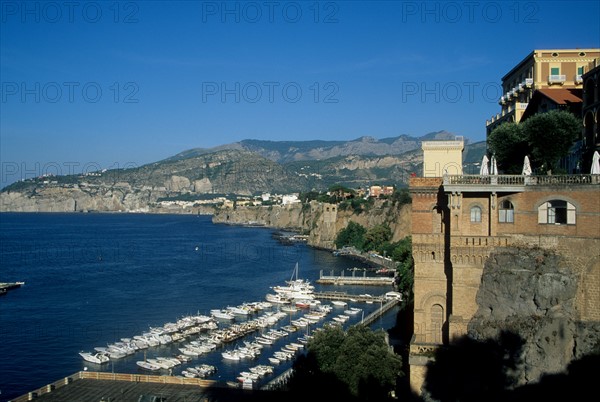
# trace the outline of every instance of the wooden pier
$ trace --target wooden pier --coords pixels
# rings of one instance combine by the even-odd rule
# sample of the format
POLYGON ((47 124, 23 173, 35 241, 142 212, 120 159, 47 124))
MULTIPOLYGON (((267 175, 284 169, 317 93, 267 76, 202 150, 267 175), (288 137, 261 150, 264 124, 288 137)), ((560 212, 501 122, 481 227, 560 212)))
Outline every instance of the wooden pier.
POLYGON ((5 283, 0 282, 0 295, 4 295, 5 294, 10 290, 18 288, 25 284, 23 283, 25 282, 5 283))
POLYGON ((320 271, 320 278, 315 282, 319 284, 338 285, 364 285, 385 286, 389 286, 393 285, 395 281, 395 277, 378 277, 366 276, 366 271, 364 271, 362 276, 356 276, 354 271, 352 272, 352 276, 345 276, 343 270, 341 276, 329 275, 323 275, 323 270, 320 271))

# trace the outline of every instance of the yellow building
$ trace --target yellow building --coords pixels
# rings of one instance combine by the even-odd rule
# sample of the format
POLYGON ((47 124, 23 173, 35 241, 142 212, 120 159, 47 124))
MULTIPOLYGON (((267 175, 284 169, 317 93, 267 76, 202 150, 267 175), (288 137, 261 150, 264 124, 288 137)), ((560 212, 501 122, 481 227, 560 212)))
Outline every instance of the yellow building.
POLYGON ((423 177, 441 177, 445 174, 462 174, 462 152, 464 148, 464 142, 462 136, 453 141, 422 141, 422 150, 424 151, 423 168, 423 177))
POLYGON ((502 79, 503 94, 499 100, 501 111, 486 122, 486 130, 487 136, 499 125, 505 122, 519 122, 535 90, 545 89, 568 88, 583 88, 583 75, 600 64, 600 49, 550 49, 546 50, 534 50, 506 74, 502 79))

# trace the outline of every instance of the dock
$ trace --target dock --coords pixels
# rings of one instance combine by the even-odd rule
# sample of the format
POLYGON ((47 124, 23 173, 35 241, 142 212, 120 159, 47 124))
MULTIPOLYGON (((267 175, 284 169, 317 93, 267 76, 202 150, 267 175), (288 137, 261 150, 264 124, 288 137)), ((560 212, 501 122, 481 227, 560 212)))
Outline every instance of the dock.
POLYGON ((22 282, 19 282, 9 283, 0 282, 0 295, 4 295, 5 294, 10 290, 18 288, 19 288, 26 283, 22 282))
POLYGON ((379 303, 386 300, 384 296, 372 296, 367 294, 359 295, 354 294, 350 294, 343 292, 315 292, 313 294, 316 299, 329 300, 352 301, 372 303, 379 303))
MULTIPOLYGON (((385 297, 380 297, 370 296, 370 300, 376 300, 382 305, 377 310, 365 317, 358 323, 353 325, 369 325, 376 321, 380 317, 392 308, 399 304, 402 301, 398 299, 385 299, 385 297)), ((279 387, 287 382, 293 373, 293 366, 260 388, 263 390, 277 390, 279 387)), ((338 298, 335 300, 347 300, 351 298, 358 301, 360 297, 366 299, 366 295, 362 295, 360 296, 337 292, 330 292, 331 295, 335 294, 338 297, 346 297, 344 298, 338 298)), ((324 295, 324 293, 315 294, 316 299, 324 295)))
POLYGON ((389 286, 393 285, 395 281, 395 277, 379 276, 375 277, 371 276, 366 276, 366 271, 363 271, 363 276, 356 276, 354 271, 352 272, 352 276, 345 276, 343 270, 341 276, 329 275, 323 275, 323 270, 321 270, 319 278, 315 282, 319 284, 336 285, 362 285, 385 286, 389 286))

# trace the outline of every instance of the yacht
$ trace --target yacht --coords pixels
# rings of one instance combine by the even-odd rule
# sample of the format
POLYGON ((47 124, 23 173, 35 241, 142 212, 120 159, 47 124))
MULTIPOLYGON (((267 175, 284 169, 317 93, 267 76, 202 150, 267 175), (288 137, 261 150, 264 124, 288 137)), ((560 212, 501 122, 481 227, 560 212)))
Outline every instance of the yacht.
POLYGON ((109 356, 103 353, 98 352, 94 353, 84 352, 79 352, 80 355, 84 360, 92 363, 101 364, 109 362, 110 359, 109 356))

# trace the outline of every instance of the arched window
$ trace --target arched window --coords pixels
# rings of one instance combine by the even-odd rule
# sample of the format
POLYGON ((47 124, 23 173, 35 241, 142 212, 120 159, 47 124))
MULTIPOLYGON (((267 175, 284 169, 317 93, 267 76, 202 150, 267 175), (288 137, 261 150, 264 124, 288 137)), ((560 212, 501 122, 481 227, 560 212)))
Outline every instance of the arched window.
POLYGON ((431 323, 431 335, 430 342, 438 344, 442 344, 442 334, 444 319, 444 310, 442 306, 438 304, 434 304, 430 309, 431 323))
POLYGON ((564 200, 551 200, 541 204, 538 209, 538 223, 545 224, 576 224, 576 209, 574 205, 564 200))
POLYGON ((499 210, 499 222, 504 223, 514 223, 514 208, 513 204, 509 201, 505 200, 500 203, 499 210))
POLYGON ((470 221, 473 222, 481 222, 481 208, 478 206, 473 206, 470 211, 470 221))

